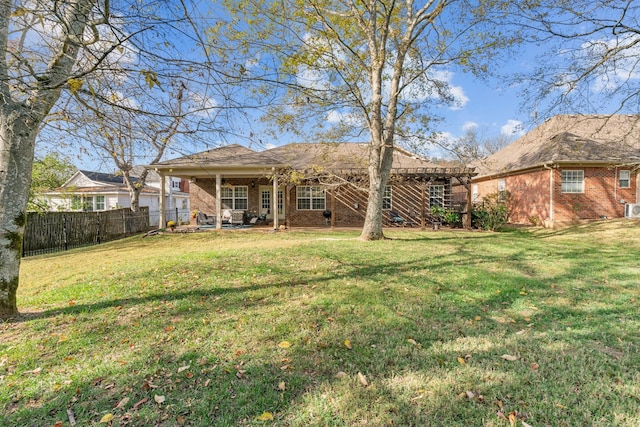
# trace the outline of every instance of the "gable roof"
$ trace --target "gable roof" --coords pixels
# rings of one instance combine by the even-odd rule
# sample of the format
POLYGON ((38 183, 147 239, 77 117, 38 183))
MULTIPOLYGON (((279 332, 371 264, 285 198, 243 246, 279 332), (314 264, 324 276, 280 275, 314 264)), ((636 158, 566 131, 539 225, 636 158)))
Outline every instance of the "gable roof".
POLYGON ((628 163, 640 164, 640 115, 559 115, 551 118, 511 144, 482 161, 474 162, 481 176, 486 176, 522 170, 541 166, 545 164, 574 163, 618 165, 628 163))

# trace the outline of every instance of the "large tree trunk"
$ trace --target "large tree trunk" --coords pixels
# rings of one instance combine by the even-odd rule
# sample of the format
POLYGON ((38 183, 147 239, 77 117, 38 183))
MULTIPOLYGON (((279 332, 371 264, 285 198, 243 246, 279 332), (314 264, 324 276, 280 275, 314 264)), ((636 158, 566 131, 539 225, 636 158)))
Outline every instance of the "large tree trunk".
POLYGON ((35 142, 39 121, 19 109, 5 105, 0 114, 0 319, 6 319, 18 315, 16 299, 19 280, 19 271, 22 252, 22 246, 26 214, 26 209, 31 179, 35 142))
POLYGON ((393 147, 382 143, 370 148, 368 171, 369 169, 369 189, 367 209, 364 223, 360 238, 366 241, 384 239, 383 228, 382 207, 385 188, 389 177, 393 158, 393 147))

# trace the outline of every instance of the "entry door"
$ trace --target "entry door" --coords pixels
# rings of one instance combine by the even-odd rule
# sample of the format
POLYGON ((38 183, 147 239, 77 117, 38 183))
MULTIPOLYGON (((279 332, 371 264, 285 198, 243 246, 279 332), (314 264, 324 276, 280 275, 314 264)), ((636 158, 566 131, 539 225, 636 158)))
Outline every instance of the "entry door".
MULTIPOLYGON (((272 198, 273 187, 263 186, 260 189, 260 206, 261 210, 266 209, 269 211, 267 216, 269 219, 273 219, 273 211, 272 207, 273 197, 272 198)), ((277 201, 278 219, 284 219, 284 193, 283 189, 278 189, 277 196, 277 201)))

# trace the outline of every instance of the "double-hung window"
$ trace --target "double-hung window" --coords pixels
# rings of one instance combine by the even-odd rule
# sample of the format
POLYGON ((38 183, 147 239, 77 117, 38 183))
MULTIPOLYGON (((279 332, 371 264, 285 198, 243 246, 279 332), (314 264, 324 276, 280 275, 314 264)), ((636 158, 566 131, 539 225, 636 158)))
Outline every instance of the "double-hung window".
POLYGON ((630 170, 620 170, 619 173, 619 187, 622 188, 629 188, 631 183, 630 176, 630 170))
POLYGON ((563 170, 561 173, 561 187, 562 193, 584 193, 584 170, 563 170))
POLYGON ((326 196, 325 189, 320 186, 298 186, 296 190, 297 206, 297 210, 324 210, 326 205, 326 196))
POLYGON ((95 201, 96 199, 95 210, 98 211, 104 211, 105 209, 105 196, 96 196, 95 201))
POLYGON ((223 209, 242 210, 248 210, 248 186, 234 186, 230 187, 226 186, 221 188, 221 201, 223 209))

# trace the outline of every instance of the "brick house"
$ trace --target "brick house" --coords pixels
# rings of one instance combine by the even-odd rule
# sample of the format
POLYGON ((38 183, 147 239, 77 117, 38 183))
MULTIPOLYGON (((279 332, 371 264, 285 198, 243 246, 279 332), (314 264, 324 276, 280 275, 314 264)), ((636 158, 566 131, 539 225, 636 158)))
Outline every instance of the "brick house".
POLYGON ((511 194, 512 199, 510 223, 552 226, 557 223, 586 219, 625 217, 625 206, 627 211, 640 201, 640 192, 638 168, 640 164, 640 116, 632 115, 560 115, 551 118, 508 146, 484 160, 474 164, 479 173, 472 181, 472 200, 479 201, 487 195, 505 190, 511 194))
MULTIPOLYGON (((224 209, 240 212, 245 222, 264 212, 269 222, 275 228, 282 224, 289 227, 304 226, 363 226, 366 211, 368 183, 368 145, 353 143, 302 143, 286 145, 258 152, 236 144, 226 146, 147 166, 161 174, 181 177, 190 180, 191 209, 214 216, 219 227, 224 209), (322 216, 325 211, 331 211, 330 217, 322 216)), ((423 226, 431 221, 430 208, 435 205, 464 212, 468 209, 466 194, 470 194, 470 181, 474 173, 473 168, 443 168, 430 163, 400 148, 395 148, 391 175, 385 190, 383 220, 389 224, 391 211, 395 211, 408 220, 423 226), (454 186, 467 188, 462 198, 454 196, 454 186)))

